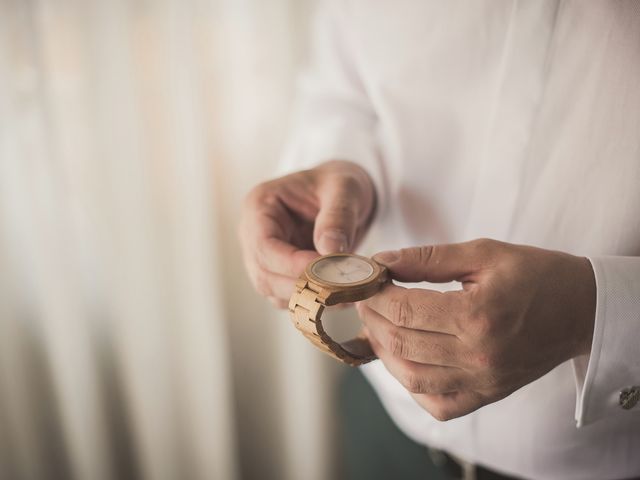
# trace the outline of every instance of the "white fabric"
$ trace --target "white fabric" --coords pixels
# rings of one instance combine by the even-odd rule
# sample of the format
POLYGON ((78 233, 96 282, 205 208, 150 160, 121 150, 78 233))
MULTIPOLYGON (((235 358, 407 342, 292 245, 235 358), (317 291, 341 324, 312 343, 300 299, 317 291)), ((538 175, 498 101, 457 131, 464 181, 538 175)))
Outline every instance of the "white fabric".
POLYGON ((640 383, 640 61, 640 3, 632 1, 436 1, 410 0, 392 1, 326 1, 316 20, 314 57, 301 85, 297 124, 284 160, 287 169, 308 167, 334 157, 360 162, 371 173, 382 200, 366 254, 377 250, 486 237, 566 251, 591 258, 597 280, 598 302, 592 355, 567 362, 503 400, 464 417, 441 424, 420 408, 378 361, 363 368, 395 422, 416 441, 442 448, 464 458, 516 476, 551 479, 608 479, 640 476, 640 407, 624 412, 616 403, 620 389, 640 383))

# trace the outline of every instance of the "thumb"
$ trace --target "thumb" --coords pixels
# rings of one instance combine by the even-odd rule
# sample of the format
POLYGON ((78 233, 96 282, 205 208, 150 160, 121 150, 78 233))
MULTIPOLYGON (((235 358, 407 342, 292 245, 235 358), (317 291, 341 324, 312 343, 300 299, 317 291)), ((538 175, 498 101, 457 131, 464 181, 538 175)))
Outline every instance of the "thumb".
POLYGON ((354 246, 356 233, 359 223, 360 206, 357 197, 350 191, 337 183, 327 185, 319 195, 320 209, 315 221, 314 230, 314 244, 318 252, 323 255, 331 253, 350 251, 354 246))
POLYGON ((469 280, 470 276, 481 269, 487 262, 498 242, 482 239, 461 243, 414 247, 393 251, 381 252, 373 256, 374 260, 388 268, 393 278, 404 282, 418 282, 422 281, 435 282, 444 282, 469 280))

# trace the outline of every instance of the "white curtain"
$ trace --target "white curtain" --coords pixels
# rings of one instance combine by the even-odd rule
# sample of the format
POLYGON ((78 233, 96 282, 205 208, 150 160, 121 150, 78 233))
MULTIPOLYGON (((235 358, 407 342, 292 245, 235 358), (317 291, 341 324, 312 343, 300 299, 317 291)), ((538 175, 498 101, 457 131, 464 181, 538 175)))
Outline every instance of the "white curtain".
POLYGON ((0 0, 0 478, 159 479, 318 479, 338 477, 333 390, 339 367, 318 355, 294 333, 283 312, 276 312, 252 291, 243 272, 235 232, 242 197, 253 184, 272 175, 286 131, 296 69, 303 59, 310 0, 0 0))

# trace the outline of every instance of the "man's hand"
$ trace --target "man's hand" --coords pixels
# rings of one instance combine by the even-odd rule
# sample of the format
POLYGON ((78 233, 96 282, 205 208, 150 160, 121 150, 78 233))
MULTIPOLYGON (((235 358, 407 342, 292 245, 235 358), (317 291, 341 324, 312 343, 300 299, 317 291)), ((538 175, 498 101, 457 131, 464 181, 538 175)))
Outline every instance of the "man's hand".
POLYGON ((330 161, 313 169, 299 172, 260 184, 249 193, 244 204, 239 231, 245 264, 253 284, 259 293, 267 297, 279 308, 286 308, 296 280, 309 262, 321 254, 354 250, 367 229, 375 207, 375 190, 369 175, 356 164, 344 161, 330 161))
POLYGON ((431 290, 411 289, 390 285, 375 296, 357 305, 375 352, 389 370, 413 395, 419 404, 439 420, 447 420, 467 414, 483 406, 501 399, 543 375, 562 362, 590 351, 594 325, 596 290, 593 271, 587 259, 558 252, 488 240, 478 240, 467 243, 411 248, 378 254, 373 258, 388 267, 394 279, 404 282, 462 282, 463 290, 442 293, 431 290))

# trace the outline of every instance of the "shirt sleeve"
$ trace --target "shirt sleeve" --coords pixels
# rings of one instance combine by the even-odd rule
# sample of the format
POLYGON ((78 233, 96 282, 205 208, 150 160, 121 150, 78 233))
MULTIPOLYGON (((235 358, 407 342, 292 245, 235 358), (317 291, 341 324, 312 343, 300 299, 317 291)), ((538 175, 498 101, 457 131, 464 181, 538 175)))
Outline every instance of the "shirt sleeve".
POLYGON ((637 391, 634 396, 640 395, 640 257, 590 257, 595 276, 597 291, 596 314, 592 347, 590 355, 574 359, 577 389, 576 419, 578 427, 584 426, 606 417, 613 416, 640 415, 640 402, 630 402, 627 410, 620 405, 620 396, 622 391, 632 392, 637 391))
POLYGON ((378 214, 385 204, 385 177, 377 143, 377 117, 365 87, 356 46, 354 29, 350 19, 347 1, 321 1, 313 21, 309 61, 298 81, 292 128, 280 166, 280 174, 313 167, 330 160, 346 160, 359 164, 370 176, 376 189, 378 214))

